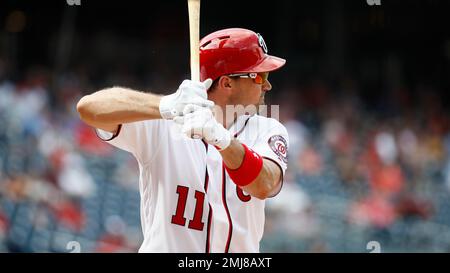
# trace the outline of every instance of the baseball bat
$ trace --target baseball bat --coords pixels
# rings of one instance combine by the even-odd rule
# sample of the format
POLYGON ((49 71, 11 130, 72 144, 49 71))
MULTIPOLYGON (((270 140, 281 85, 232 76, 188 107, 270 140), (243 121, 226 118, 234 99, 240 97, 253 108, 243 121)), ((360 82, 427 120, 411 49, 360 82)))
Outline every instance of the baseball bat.
MULTIPOLYGON (((199 54, 199 36, 200 23, 199 25, 200 19, 200 0, 188 0, 189 25, 190 49, 190 58, 191 80, 194 81, 200 81, 199 54)), ((193 136, 194 139, 200 139, 202 136, 195 134, 193 136)))
POLYGON ((199 34, 200 24, 199 26, 200 18, 200 0, 188 0, 189 25, 190 47, 190 62, 191 76, 191 80, 196 81, 200 81, 199 54, 199 34))

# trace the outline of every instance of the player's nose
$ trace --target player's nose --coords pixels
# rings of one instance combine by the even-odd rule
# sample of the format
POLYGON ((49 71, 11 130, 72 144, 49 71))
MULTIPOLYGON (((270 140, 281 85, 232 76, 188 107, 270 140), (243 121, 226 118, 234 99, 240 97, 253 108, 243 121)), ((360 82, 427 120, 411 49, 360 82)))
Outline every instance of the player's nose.
POLYGON ((270 91, 272 88, 272 86, 270 82, 268 81, 270 80, 266 80, 263 84, 262 86, 262 90, 265 92, 270 91))

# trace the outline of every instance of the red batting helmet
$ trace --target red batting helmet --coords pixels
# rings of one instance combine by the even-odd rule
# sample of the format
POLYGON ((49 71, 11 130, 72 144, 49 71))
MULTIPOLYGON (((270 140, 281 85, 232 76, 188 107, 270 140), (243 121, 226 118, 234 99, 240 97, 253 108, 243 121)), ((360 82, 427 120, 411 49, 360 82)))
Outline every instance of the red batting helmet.
POLYGON ((231 28, 227 29, 221 30, 212 33, 200 40, 200 80, 203 81, 209 78, 215 80, 220 76, 234 73, 269 72, 278 69, 284 65, 287 60, 277 57, 268 55, 267 47, 261 35, 249 30, 240 28, 231 28))

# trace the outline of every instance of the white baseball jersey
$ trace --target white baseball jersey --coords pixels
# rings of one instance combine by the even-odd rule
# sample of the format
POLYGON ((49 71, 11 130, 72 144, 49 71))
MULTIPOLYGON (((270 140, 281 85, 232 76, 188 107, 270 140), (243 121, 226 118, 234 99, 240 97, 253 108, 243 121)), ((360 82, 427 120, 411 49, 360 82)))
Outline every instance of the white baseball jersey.
MULTIPOLYGON (((140 173, 139 182, 141 201, 141 221, 144 240, 138 252, 259 252, 259 242, 262 238, 264 226, 264 201, 248 195, 232 182, 223 166, 220 153, 212 146, 201 140, 190 139, 184 136, 173 121, 163 120, 152 120, 123 124, 114 138, 110 133, 97 129, 98 135, 113 145, 133 154, 138 161, 140 173)), ((287 165, 288 134, 284 126, 274 119, 254 115, 250 116, 241 116, 229 130, 235 134, 237 139, 264 157, 276 163, 284 175, 287 165)))

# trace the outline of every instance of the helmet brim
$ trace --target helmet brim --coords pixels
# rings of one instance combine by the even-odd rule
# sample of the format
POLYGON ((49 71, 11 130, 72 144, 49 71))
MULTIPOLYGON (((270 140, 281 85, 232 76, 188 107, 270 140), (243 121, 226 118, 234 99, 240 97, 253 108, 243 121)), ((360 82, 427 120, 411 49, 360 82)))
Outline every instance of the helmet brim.
POLYGON ((252 72, 257 72, 255 73, 262 72, 269 72, 274 71, 281 68, 281 67, 285 65, 286 61, 286 60, 275 56, 267 55, 260 63, 253 66, 249 68, 244 71, 239 71, 243 73, 252 72))

